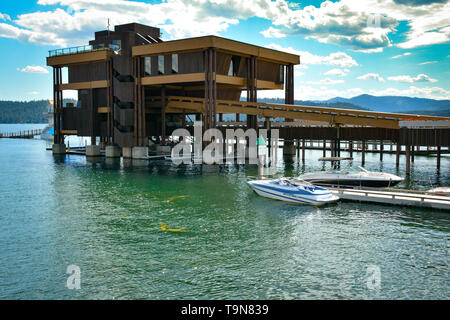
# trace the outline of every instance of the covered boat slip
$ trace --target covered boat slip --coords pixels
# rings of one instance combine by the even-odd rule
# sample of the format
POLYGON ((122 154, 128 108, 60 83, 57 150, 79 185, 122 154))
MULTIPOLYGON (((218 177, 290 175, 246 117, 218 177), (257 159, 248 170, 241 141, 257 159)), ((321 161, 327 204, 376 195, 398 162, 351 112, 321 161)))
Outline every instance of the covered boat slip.
MULTIPOLYGON (((146 159, 150 139, 164 146, 175 129, 180 128, 192 129, 187 119, 202 121, 204 129, 217 128, 223 131, 241 122, 241 115, 245 115, 245 129, 278 129, 280 139, 284 140, 284 154, 295 154, 294 142, 306 139, 319 139, 331 142, 332 157, 340 156, 340 141, 359 142, 365 147, 367 141, 385 141, 397 144, 397 165, 403 146, 405 150, 407 169, 414 158, 414 146, 437 147, 437 166, 440 166, 441 147, 450 147, 450 118, 295 105, 294 100, 294 66, 300 64, 300 56, 216 36, 208 36, 162 42, 160 29, 135 23, 115 26, 114 31, 104 30, 95 33, 95 39, 89 42, 89 46, 54 50, 49 53, 46 64, 53 67, 55 142, 59 146, 53 151, 64 152, 64 135, 91 136, 91 144, 96 145, 99 136, 102 148, 106 146, 113 152, 106 152, 106 156, 135 155, 146 159), (258 90, 284 90, 284 104, 263 103, 258 101, 258 90), (78 105, 63 105, 63 93, 67 90, 78 90, 78 105), (63 81, 62 68, 68 68, 68 81, 63 81), (234 121, 224 121, 224 114, 232 115, 234 121), (141 152, 132 153, 131 148, 142 148, 141 152), (241 96, 245 91, 247 101, 242 101, 241 96), (301 126, 290 126, 299 121, 303 122, 301 126), (420 122, 420 127, 409 125, 420 122)), ((363 166, 366 149, 361 149, 363 166)), ((91 148, 94 153, 100 154, 96 148, 91 148)), ((380 162, 384 152, 380 149, 380 162)))

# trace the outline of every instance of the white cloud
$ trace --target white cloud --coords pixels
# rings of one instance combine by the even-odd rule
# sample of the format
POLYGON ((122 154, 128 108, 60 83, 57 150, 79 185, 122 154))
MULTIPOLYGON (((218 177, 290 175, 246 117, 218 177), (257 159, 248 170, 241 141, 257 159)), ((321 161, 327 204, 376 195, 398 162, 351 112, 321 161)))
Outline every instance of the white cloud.
POLYGON ((419 88, 411 85, 408 89, 403 90, 395 88, 389 88, 382 90, 376 91, 378 90, 370 90, 368 93, 379 96, 403 96, 425 98, 442 100, 440 99, 450 99, 450 91, 439 87, 431 87, 419 88))
POLYGON ((39 95, 39 92, 35 91, 31 91, 31 92, 26 93, 29 95, 39 95))
POLYGON ((388 77, 388 80, 406 83, 425 82, 436 82, 439 80, 431 78, 427 75, 423 74, 420 74, 415 77, 412 77, 408 75, 404 75, 394 76, 388 77))
POLYGON ((0 20, 10 21, 11 19, 9 15, 8 14, 4 14, 0 13, 0 20))
POLYGON ((395 32, 399 22, 406 22, 410 28, 406 35, 406 40, 397 46, 407 49, 425 45, 448 42, 450 37, 448 14, 450 10, 450 2, 445 0, 424 1, 418 0, 367 0, 363 1, 355 0, 342 0, 337 2, 323 1, 318 8, 310 5, 298 10, 288 10, 282 15, 277 16, 271 23, 278 28, 271 27, 261 33, 265 36, 298 35, 325 43, 330 43, 347 46, 355 50, 365 52, 380 52, 386 47, 393 46, 389 37, 390 33, 395 32))
POLYGON ((347 74, 350 70, 348 69, 342 69, 334 68, 336 69, 332 69, 326 72, 325 75, 329 75, 342 76, 346 76, 347 74))
POLYGON ((19 68, 17 69, 21 72, 28 73, 33 73, 46 74, 50 72, 45 68, 41 66, 25 66, 27 67, 21 69, 19 68))
MULTIPOLYGON (((398 47, 405 49, 415 48, 416 47, 429 45, 445 43, 450 41, 450 27, 445 27, 447 28, 442 28, 437 31, 424 31, 413 33, 409 36, 409 40, 399 44, 398 47)), ((449 9, 450 11, 450 6, 449 9)))
POLYGON ((297 50, 291 47, 285 48, 277 44, 272 43, 267 46, 269 48, 294 54, 299 55, 301 64, 317 64, 332 65, 344 68, 358 66, 358 64, 352 57, 347 54, 343 52, 336 52, 332 53, 327 56, 323 56, 315 55, 309 52, 297 50))
POLYGON ((321 85, 328 84, 326 85, 332 84, 330 85, 336 84, 340 84, 344 83, 344 80, 334 80, 329 78, 325 78, 318 81, 308 81, 305 83, 310 84, 316 85, 323 84, 321 85))
MULTIPOLYGON (((439 0, 418 2, 414 0, 365 0, 342 0, 337 2, 323 1, 318 8, 311 5, 301 8, 284 0, 210 0, 165 0, 160 3, 146 3, 139 1, 111 0, 39 0, 42 10, 20 15, 11 23, 0 23, 0 36, 38 44, 61 46, 84 44, 91 39, 93 32, 106 28, 106 18, 110 18, 112 25, 137 22, 162 28, 166 39, 180 38, 210 34, 218 34, 243 20, 253 17, 268 19, 272 24, 261 33, 267 37, 279 38, 289 35, 298 35, 325 43, 331 43, 346 46, 358 51, 367 52, 380 52, 386 47, 393 46, 389 36, 400 22, 406 22, 410 28, 405 41, 398 47, 407 48, 430 44, 448 42, 450 30, 448 19, 450 1, 439 0), (54 9, 55 4, 61 7, 54 9)), ((0 20, 10 21, 10 16, 1 13, 0 20)))
POLYGON ((262 35, 267 38, 283 38, 287 36, 287 35, 278 29, 272 28, 274 27, 269 27, 268 29, 261 32, 262 35))
POLYGON ((433 64, 439 62, 437 61, 429 61, 420 63, 418 64, 420 65, 433 64))
POLYGON ((408 52, 398 55, 392 57, 392 59, 397 59, 404 56, 408 56, 411 55, 411 52, 408 52))
POLYGON ((382 48, 392 45, 387 35, 394 30, 399 21, 388 16, 380 16, 379 25, 374 26, 370 21, 372 17, 372 7, 361 6, 358 1, 350 0, 342 0, 337 2, 325 1, 321 3, 319 7, 309 5, 300 10, 289 10, 282 15, 278 15, 276 19, 272 20, 273 25, 278 26, 275 32, 272 26, 270 32, 267 30, 262 32, 263 35, 268 36, 272 34, 300 35, 306 38, 312 38, 324 43, 330 43, 347 46, 353 49, 368 52, 379 52, 382 48))
POLYGON ((357 77, 357 79, 362 80, 374 80, 379 82, 383 82, 385 81, 379 74, 375 73, 367 73, 367 74, 357 77))

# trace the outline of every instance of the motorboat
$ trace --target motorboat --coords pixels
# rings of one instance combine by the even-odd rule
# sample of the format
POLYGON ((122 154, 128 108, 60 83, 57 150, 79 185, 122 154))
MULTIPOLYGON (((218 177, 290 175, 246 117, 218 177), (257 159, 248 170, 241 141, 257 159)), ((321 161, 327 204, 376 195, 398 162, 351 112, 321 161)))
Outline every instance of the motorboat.
POLYGON ((300 179, 315 184, 337 185, 352 186, 379 187, 389 187, 397 184, 404 180, 402 177, 387 173, 369 171, 361 167, 350 167, 346 169, 337 171, 337 170, 325 172, 316 172, 303 174, 298 177, 300 179))
POLYGON ((445 196, 450 197, 450 187, 437 187, 439 188, 434 188, 427 191, 428 194, 441 196, 445 196))
POLYGON ((279 178, 281 179, 253 180, 248 182, 253 188, 258 195, 269 198, 288 202, 318 206, 334 202, 340 199, 329 190, 325 188, 313 185, 310 183, 296 179, 279 178))

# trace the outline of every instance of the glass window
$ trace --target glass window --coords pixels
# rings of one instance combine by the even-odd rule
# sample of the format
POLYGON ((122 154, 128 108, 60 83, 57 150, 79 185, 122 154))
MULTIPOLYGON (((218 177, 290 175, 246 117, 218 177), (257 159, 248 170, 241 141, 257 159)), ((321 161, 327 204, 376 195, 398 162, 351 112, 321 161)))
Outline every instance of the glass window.
POLYGON ((121 49, 121 40, 112 40, 112 42, 109 47, 114 50, 117 51, 121 49))
POLYGON ((233 59, 231 59, 229 68, 228 72, 228 76, 233 76, 234 65, 233 61, 234 63, 233 59))
POLYGON ((178 73, 178 54, 172 54, 172 73, 178 73))
POLYGON ((238 76, 238 70, 240 62, 240 57, 238 56, 232 56, 231 63, 230 61, 230 66, 228 72, 228 76, 238 76))
POLYGON ((145 57, 144 62, 144 76, 150 76, 152 74, 151 67, 151 57, 145 57))
POLYGON ((279 78, 279 82, 283 83, 284 81, 284 66, 282 65, 280 65, 279 78))
POLYGON ((162 74, 166 73, 164 71, 164 56, 158 56, 158 74, 162 74))

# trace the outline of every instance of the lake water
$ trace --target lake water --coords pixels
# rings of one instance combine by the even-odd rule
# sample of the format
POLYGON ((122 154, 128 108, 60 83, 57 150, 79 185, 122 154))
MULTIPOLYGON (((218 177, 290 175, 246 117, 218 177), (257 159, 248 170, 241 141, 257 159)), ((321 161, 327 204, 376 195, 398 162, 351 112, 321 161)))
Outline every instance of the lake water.
MULTIPOLYGON (((448 299, 450 295, 449 255, 450 213, 403 207, 346 202, 319 208, 290 204, 258 197, 245 182, 257 174, 257 168, 250 166, 222 166, 217 174, 194 166, 176 167, 169 162, 89 161, 83 156, 71 155, 56 157, 46 150, 46 141, 0 139, 0 299, 448 299), (70 264, 80 268, 81 290, 67 289, 67 268, 70 264), (186 232, 165 232, 160 229, 161 222, 172 228, 185 228, 186 232)), ((450 185, 450 158, 443 157, 440 172, 436 171, 436 157, 416 156, 411 175, 400 187, 426 189, 435 186, 450 185)), ((305 166, 295 157, 280 159, 276 168, 270 172, 274 176, 292 176, 324 167, 317 160, 323 152, 307 150, 305 166)), ((379 165, 378 154, 366 154, 366 168, 404 175, 404 156, 399 171, 395 170, 395 155, 385 155, 383 164, 379 165)), ((360 164, 358 152, 352 164, 360 164)), ((19 130, 33 129, 23 124, 19 130)))

